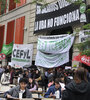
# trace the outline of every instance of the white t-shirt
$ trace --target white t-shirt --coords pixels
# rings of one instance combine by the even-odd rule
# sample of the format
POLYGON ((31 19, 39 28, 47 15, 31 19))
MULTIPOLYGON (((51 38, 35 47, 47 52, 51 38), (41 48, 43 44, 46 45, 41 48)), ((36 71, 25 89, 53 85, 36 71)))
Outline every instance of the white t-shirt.
POLYGON ((65 84, 60 82, 59 82, 61 86, 61 88, 65 89, 65 84))

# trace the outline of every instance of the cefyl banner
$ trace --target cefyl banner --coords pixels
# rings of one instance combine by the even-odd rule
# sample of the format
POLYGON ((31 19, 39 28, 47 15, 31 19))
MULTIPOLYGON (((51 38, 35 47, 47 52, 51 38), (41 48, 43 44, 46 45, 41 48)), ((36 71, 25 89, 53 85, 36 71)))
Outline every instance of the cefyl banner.
POLYGON ((32 58, 33 48, 33 44, 14 44, 13 49, 11 62, 12 64, 23 67, 25 65, 31 65, 32 63, 32 58))
POLYGON ((38 42, 37 49, 38 50, 42 52, 49 53, 55 53, 53 54, 63 53, 69 51, 69 50, 71 47, 73 43, 74 39, 75 36, 71 35, 68 35, 62 38, 54 39, 46 39, 38 38, 38 42))
POLYGON ((35 63, 35 65, 40 66, 47 68, 50 68, 57 67, 66 63, 69 62, 69 49, 70 49, 72 45, 74 40, 74 36, 70 35, 66 35, 68 36, 65 36, 61 38, 62 37, 55 38, 55 35, 54 38, 50 37, 51 38, 46 38, 48 36, 45 36, 45 38, 40 38, 38 40, 37 49, 37 53, 35 63))
POLYGON ((83 1, 80 5, 75 5, 74 2, 79 0, 70 0, 73 2, 71 3, 66 0, 58 0, 57 2, 49 4, 45 7, 42 9, 41 10, 41 5, 39 4, 37 4, 36 16, 35 23, 35 28, 34 33, 39 32, 41 32, 47 30, 52 30, 64 27, 73 26, 71 25, 80 24, 82 22, 87 22, 86 17, 85 10, 86 12, 86 5, 84 0, 83 1))
POLYGON ((2 53, 6 55, 8 55, 12 53, 13 46, 13 42, 9 43, 11 44, 3 44, 3 46, 1 52, 2 53))

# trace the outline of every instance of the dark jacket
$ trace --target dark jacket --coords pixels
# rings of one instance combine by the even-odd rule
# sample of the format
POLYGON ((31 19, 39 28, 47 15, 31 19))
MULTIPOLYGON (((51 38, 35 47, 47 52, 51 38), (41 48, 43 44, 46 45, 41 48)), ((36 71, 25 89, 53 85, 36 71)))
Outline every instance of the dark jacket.
MULTIPOLYGON (((17 86, 11 89, 11 90, 6 92, 5 94, 5 98, 7 94, 11 95, 13 97, 19 98, 20 86, 17 86)), ((25 93, 23 93, 23 98, 32 98, 32 95, 30 91, 26 88, 25 91, 25 93)))
MULTIPOLYGON (((51 86, 45 94, 44 97, 47 98, 50 96, 50 93, 55 94, 55 91, 57 91, 55 87, 55 85, 51 86)), ((61 88, 58 89, 60 93, 60 99, 61 97, 61 88)))
POLYGON ((66 90, 63 91, 62 96, 62 100, 90 100, 90 83, 83 81, 81 83, 77 84, 76 85, 75 81, 72 81, 72 82, 66 85, 66 90))

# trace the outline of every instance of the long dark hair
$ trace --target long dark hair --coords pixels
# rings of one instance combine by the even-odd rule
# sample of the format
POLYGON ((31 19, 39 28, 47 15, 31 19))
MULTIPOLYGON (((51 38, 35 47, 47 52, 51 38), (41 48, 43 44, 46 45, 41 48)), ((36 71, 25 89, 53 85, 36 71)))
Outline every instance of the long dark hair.
POLYGON ((31 83, 29 82, 27 86, 28 89, 30 89, 34 87, 34 85, 37 85, 34 79, 30 78, 32 79, 32 83, 31 83), (32 87, 31 85, 32 84, 32 87))
POLYGON ((74 79, 76 83, 81 83, 82 81, 89 82, 87 80, 87 76, 86 71, 83 67, 79 67, 75 72, 74 79))

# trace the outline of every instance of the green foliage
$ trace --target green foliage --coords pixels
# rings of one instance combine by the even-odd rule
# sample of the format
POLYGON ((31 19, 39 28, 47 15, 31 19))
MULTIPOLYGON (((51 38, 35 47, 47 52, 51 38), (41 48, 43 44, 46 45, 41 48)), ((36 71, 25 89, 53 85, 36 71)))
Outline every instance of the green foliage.
MULTIPOLYGON (((1 13, 2 15, 7 7, 7 4, 6 0, 0 0, 1 6, 1 13)), ((47 5, 46 0, 33 0, 32 4, 33 3, 42 3, 45 4, 41 7, 45 7, 47 5)), ((15 3, 20 3, 20 0, 14 0, 15 3)))
POLYGON ((20 0, 14 0, 15 3, 20 3, 20 0))
MULTIPOLYGON (((74 47, 79 49, 81 55, 85 55, 90 56, 90 37, 88 37, 86 41, 82 43, 75 44, 74 47)), ((90 30, 90 24, 89 22, 88 24, 87 24, 83 26, 82 25, 82 29, 86 30, 90 30)), ((85 34, 90 35, 90 31, 89 32, 85 32, 85 34)))
POLYGON ((68 30, 67 34, 71 34, 70 30, 69 32, 68 30))
POLYGON ((42 3, 46 2, 46 0, 33 0, 32 3, 42 3))
MULTIPOLYGON (((3 14, 4 13, 6 8, 7 8, 7 4, 6 0, 0 0, 1 6, 1 14, 3 14)), ((15 3, 20 3, 20 0, 14 0, 15 3)))
POLYGON ((90 41, 85 41, 87 42, 75 44, 74 47, 79 49, 79 51, 81 55, 85 55, 90 56, 90 41))
POLYGON ((41 9, 45 8, 49 3, 46 2, 46 0, 33 0, 32 4, 34 4, 38 3, 42 4, 41 9))
POLYGON ((0 0, 1 6, 1 14, 3 14, 6 8, 6 0, 0 0))
POLYGON ((90 9, 86 9, 88 10, 85 12, 90 13, 90 9))
POLYGON ((82 27, 84 29, 90 29, 90 23, 87 24, 82 27))
POLYGON ((78 66, 76 64, 72 66, 75 68, 78 66))
POLYGON ((33 0, 32 4, 35 3, 37 3, 37 0, 33 0))
POLYGON ((90 46, 90 41, 87 40, 86 42, 75 44, 75 48, 77 48, 81 51, 88 49, 90 46))
POLYGON ((36 0, 39 2, 44 2, 44 0, 36 0))
POLYGON ((74 3, 74 5, 80 5, 83 1, 82 0, 78 0, 74 2, 73 0, 67 0, 67 2, 72 3, 74 3))
POLYGON ((86 50, 85 50, 81 52, 81 55, 85 55, 90 56, 90 49, 86 50))
POLYGON ((78 5, 82 4, 83 1, 82 0, 78 0, 73 4, 78 5))

